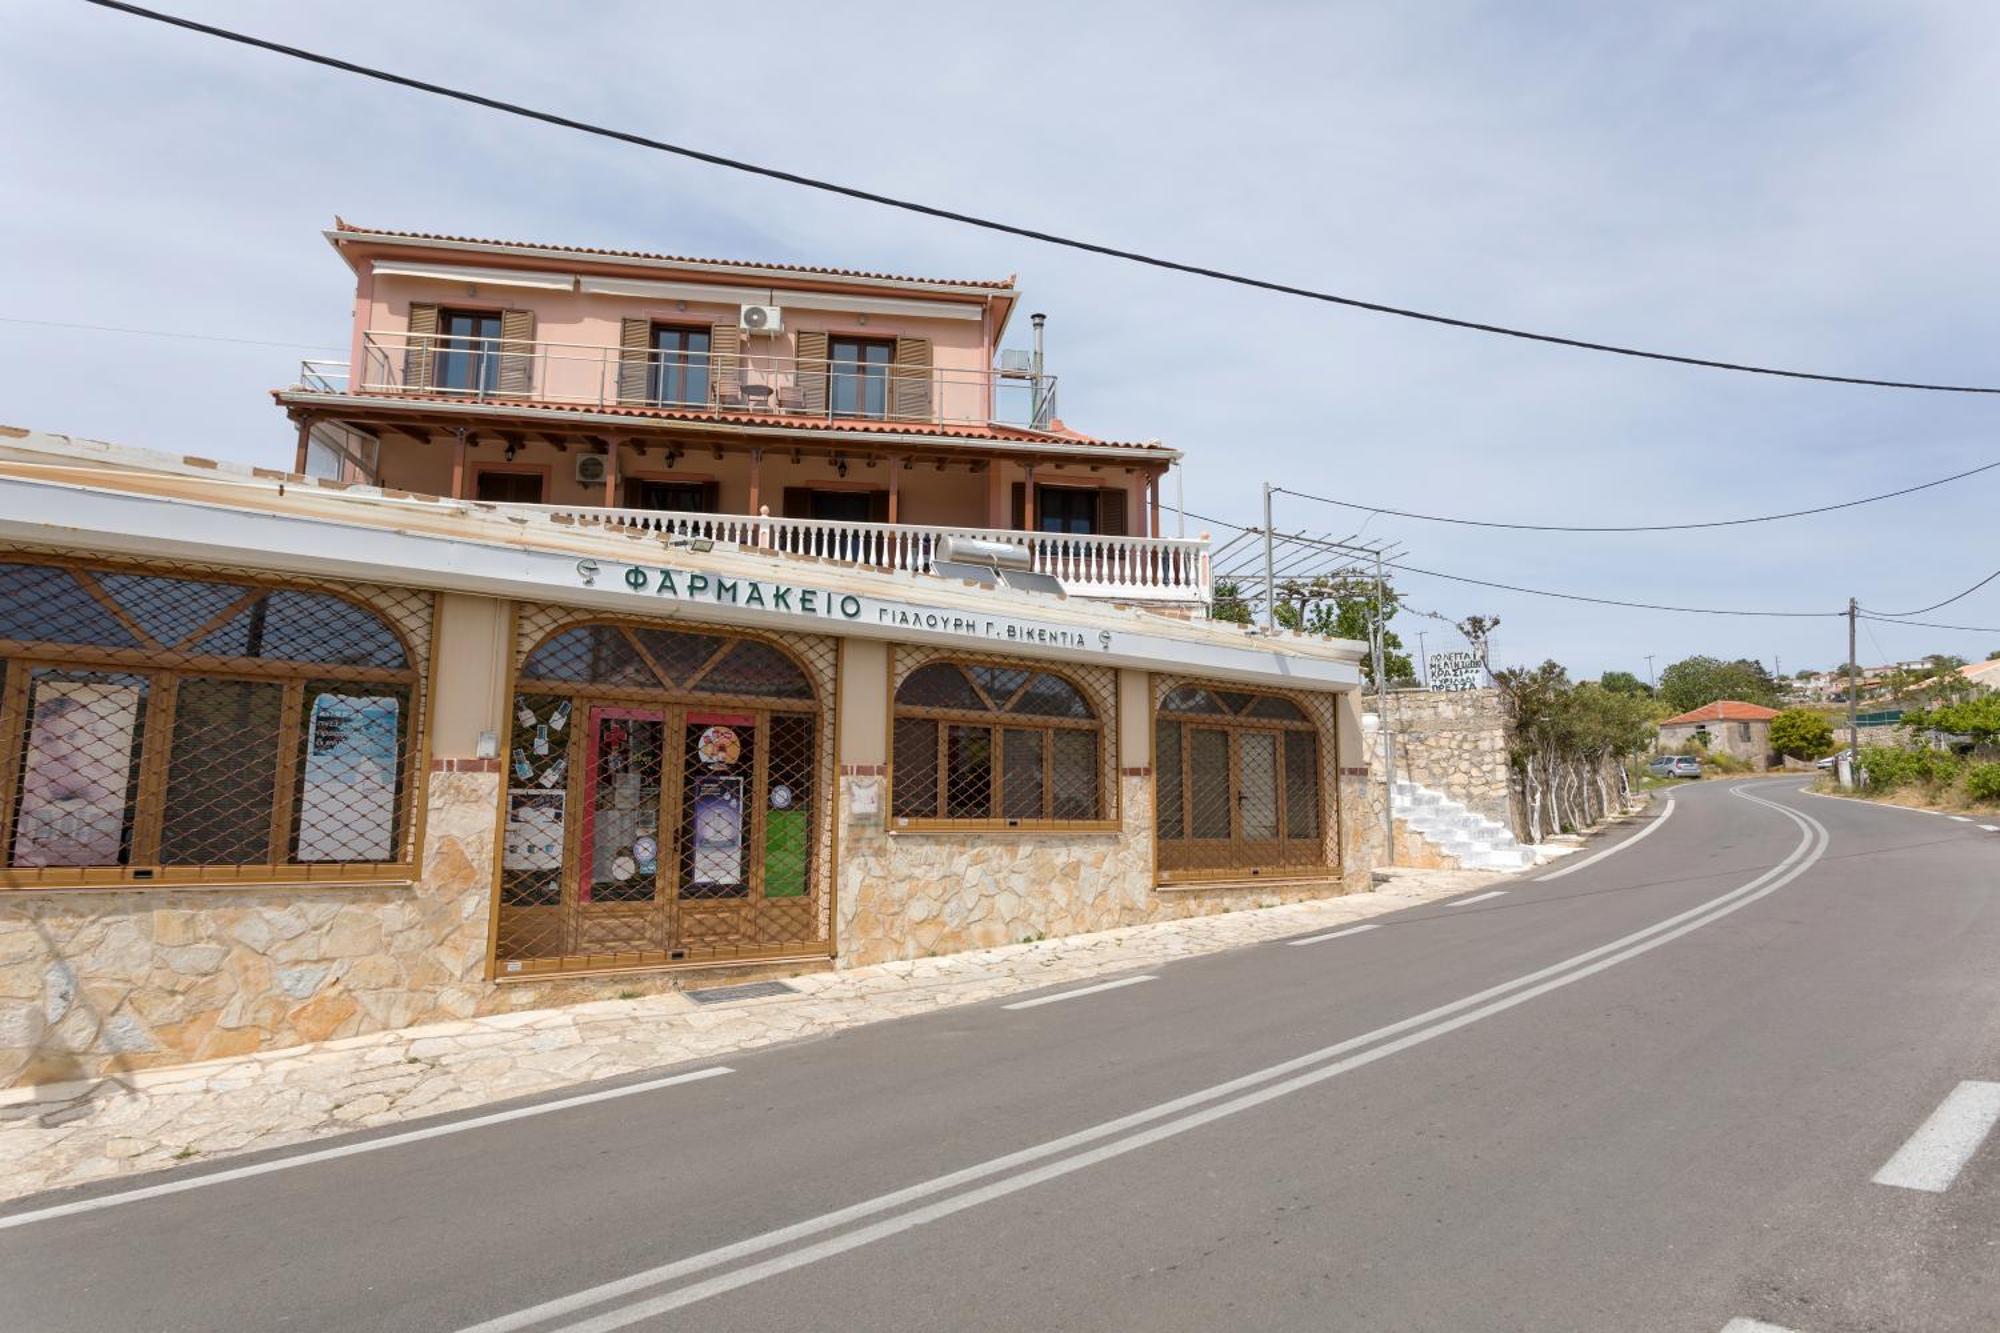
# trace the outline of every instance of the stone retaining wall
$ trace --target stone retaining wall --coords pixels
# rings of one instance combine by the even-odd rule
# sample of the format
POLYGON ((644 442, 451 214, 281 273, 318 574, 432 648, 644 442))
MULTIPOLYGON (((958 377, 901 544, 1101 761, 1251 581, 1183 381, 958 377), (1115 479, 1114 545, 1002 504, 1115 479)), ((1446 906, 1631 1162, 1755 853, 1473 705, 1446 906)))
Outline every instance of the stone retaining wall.
MULTIPOLYGON (((1507 753, 1508 725, 1499 690, 1487 688, 1458 692, 1392 691, 1386 700, 1394 739, 1395 777, 1438 791, 1477 813, 1503 823, 1520 835, 1522 825, 1516 810, 1507 753)), ((1376 715, 1370 712, 1364 723, 1369 733, 1370 780, 1378 786, 1386 779, 1381 733, 1376 715)))

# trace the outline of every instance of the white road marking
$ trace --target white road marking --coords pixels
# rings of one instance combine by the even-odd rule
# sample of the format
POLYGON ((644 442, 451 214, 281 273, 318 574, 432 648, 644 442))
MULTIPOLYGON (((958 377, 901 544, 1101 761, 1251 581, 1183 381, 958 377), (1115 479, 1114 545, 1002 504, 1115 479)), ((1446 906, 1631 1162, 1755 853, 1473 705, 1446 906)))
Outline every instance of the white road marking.
POLYGON ((1674 812, 1676 803, 1670 796, 1659 818, 1627 840, 1561 867, 1545 875, 1536 877, 1533 882, 1547 882, 1575 872, 1635 845, 1664 825, 1674 812))
POLYGON ((1982 831, 1996 832, 2000 832, 2000 825, 1986 824, 1982 824, 1978 826, 1982 831))
POLYGON ((1956 822, 1964 822, 1969 823, 1973 822, 1969 817, 1958 815, 1950 815, 1947 817, 1956 822))
POLYGON ((1794 1333, 1794 1330, 1766 1322, 1744 1317, 1732 1318, 1722 1329, 1720 1333, 1794 1333))
POLYGON ((1124 978, 1008 1004, 1001 1007, 1007 1010, 1026 1009, 1120 988, 1157 979, 1154 975, 1149 974, 1124 978))
POLYGON ((1886 1164, 1872 1178, 1874 1183, 1930 1192, 1945 1192, 2000 1120, 2000 1082, 1965 1081, 1960 1083, 1886 1164))
POLYGON ((1380 928, 1377 924, 1362 924, 1331 932, 1300 939, 1290 940, 1285 943, 1294 946, 1307 945, 1340 938, 1380 928))
POLYGON ((511 1333, 771 1250, 1109 1138, 1107 1143, 778 1256, 601 1313, 565 1329, 564 1333, 605 1333, 926 1224, 1261 1105, 1466 1026, 1660 947, 1774 893, 1813 866, 1825 852, 1830 834, 1813 818, 1735 788, 1734 794, 1783 813, 1805 832, 1800 844, 1780 863, 1736 889, 1589 951, 1365 1034, 1092 1127, 843 1208, 470 1326, 460 1333, 511 1333), (1120 1138, 1126 1131, 1254 1087, 1254 1091, 1120 1138))
POLYGON ((1506 890, 1494 890, 1451 902, 1442 905, 1448 907, 1458 907, 1486 901, 1506 894, 1506 890))
POLYGON ((729 1068, 717 1066, 376 1138, 207 1174, 7 1216, 0 1216, 0 1230, 60 1217, 83 1213, 398 1146, 707 1079, 734 1072, 729 1068))

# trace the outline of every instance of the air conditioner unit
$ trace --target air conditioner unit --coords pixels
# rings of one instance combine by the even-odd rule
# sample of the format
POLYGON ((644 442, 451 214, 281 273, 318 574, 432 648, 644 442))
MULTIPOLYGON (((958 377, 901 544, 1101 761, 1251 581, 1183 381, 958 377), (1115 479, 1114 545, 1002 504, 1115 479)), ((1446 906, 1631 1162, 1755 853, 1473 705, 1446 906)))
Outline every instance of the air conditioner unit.
POLYGON ((739 324, 744 334, 763 335, 773 335, 782 332, 782 311, 780 307, 761 305, 743 305, 740 311, 739 324))
POLYGON ((592 453, 579 454, 575 460, 575 477, 578 483, 587 486, 600 486, 604 484, 609 472, 609 459, 604 455, 592 453))

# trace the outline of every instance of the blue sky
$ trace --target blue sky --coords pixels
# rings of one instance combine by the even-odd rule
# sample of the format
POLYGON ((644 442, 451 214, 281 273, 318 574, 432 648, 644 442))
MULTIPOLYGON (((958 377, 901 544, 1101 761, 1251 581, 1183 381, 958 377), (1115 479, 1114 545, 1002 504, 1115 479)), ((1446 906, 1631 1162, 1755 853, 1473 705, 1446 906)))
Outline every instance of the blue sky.
MULTIPOLYGON (((1612 342, 1839 373, 2000 384, 1999 197, 1990 168, 2000 144, 2000 7, 1976 3, 1616 6, 1472 4, 916 6, 888 19, 849 7, 593 5, 552 24, 547 6, 503 2, 252 6, 159 0, 176 12, 732 154, 1094 239, 1378 300, 1612 342)), ((253 462, 289 458, 289 431, 267 397, 317 345, 340 348, 352 280, 318 234, 336 212, 372 225, 965 276, 1020 274, 1028 308, 1045 310, 1066 421, 1113 438, 1160 438, 1186 451, 1189 508, 1251 523, 1261 481, 1410 510, 1547 522, 1683 521, 1797 508, 1890 489, 2000 459, 2000 400, 1783 383, 1522 344, 1225 287, 828 198, 379 86, 60 0, 8 6, 0 149, 8 262, 0 288, 0 421, 253 462), (195 332, 298 348, 60 331, 24 319, 195 332)), ((1501 534, 1374 518, 1367 534, 1401 540, 1424 568, 1601 596, 1724 607, 1838 610, 1850 593, 1891 611, 1932 602, 2000 566, 2000 470, 1954 486, 1837 515, 1691 537, 1501 534)), ((1703 652, 1826 667, 1845 654, 1844 622, 1713 618, 1586 607, 1411 577, 1409 601, 1451 615, 1500 614, 1500 660, 1560 659, 1582 676, 1703 652)), ((1862 637, 1864 659, 2000 650, 2000 638, 1874 625, 1862 637)), ((1279 523, 1351 531, 1359 517, 1285 500, 1279 523)), ((1941 618, 2000 626, 2000 583, 1941 618)))

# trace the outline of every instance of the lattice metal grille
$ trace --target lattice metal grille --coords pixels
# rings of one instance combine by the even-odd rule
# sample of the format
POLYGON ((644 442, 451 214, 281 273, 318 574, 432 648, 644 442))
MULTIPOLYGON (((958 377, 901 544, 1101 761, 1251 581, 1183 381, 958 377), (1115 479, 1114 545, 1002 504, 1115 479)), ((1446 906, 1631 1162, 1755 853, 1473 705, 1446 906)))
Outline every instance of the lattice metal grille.
POLYGON ((259 879, 351 879, 407 872, 415 857, 421 695, 434 603, 433 594, 416 590, 269 581, 216 567, 153 562, 119 565, 84 556, 0 548, 0 858, 9 887, 259 879))
POLYGON ((894 701, 891 810, 899 826, 935 821, 1009 828, 1027 824, 1094 824, 1116 819, 1115 673, 1102 668, 1025 666, 1016 661, 972 659, 929 648, 899 648, 894 701))
POLYGON ((678 624, 578 619, 573 610, 524 605, 517 619, 518 670, 508 757, 510 769, 495 962, 502 976, 798 955, 824 949, 831 940, 834 641, 816 636, 761 636, 678 624))
POLYGON ((1155 744, 1155 814, 1159 874, 1163 880, 1248 877, 1276 873, 1319 873, 1337 865, 1337 830, 1330 815, 1332 794, 1337 790, 1332 699, 1322 694, 1250 692, 1223 685, 1161 678, 1156 681, 1155 744))

